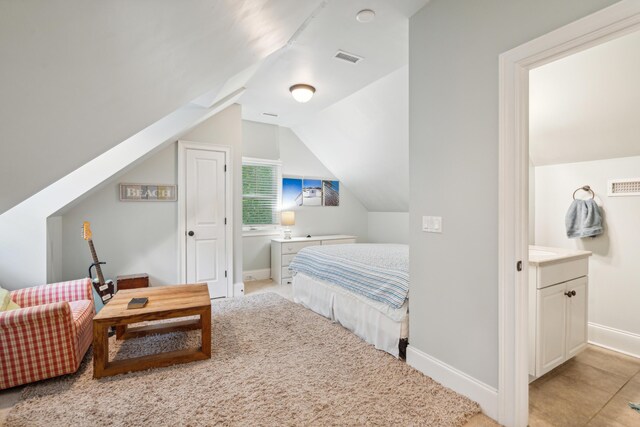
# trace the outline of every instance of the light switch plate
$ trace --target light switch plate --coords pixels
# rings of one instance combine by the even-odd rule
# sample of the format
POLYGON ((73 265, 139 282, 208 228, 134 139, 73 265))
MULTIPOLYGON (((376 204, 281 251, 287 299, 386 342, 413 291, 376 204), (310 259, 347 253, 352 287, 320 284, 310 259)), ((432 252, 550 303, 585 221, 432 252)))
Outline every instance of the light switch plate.
POLYGON ((422 228, 424 232, 437 233, 442 233, 442 217, 436 216, 423 216, 423 224, 422 228))

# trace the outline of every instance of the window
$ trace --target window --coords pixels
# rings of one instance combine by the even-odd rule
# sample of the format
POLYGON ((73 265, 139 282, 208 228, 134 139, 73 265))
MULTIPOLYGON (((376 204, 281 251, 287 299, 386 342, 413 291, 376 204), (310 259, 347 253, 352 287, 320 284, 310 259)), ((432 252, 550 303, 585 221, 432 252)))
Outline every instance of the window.
POLYGON ((281 198, 280 182, 281 182, 280 162, 268 160, 243 158, 242 175, 243 199, 243 231, 273 231, 279 228, 280 221, 279 210, 281 198))

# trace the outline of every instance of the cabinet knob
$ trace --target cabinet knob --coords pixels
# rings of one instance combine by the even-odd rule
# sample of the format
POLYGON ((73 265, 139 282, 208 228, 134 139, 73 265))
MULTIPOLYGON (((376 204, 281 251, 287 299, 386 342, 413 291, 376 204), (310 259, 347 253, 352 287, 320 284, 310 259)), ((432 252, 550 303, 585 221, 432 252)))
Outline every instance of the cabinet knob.
POLYGON ((572 292, 565 292, 564 295, 570 298, 574 295, 575 295, 575 291, 574 290, 572 295, 572 292))
POLYGON ((576 291, 574 290, 571 291, 571 296, 576 296, 576 291))

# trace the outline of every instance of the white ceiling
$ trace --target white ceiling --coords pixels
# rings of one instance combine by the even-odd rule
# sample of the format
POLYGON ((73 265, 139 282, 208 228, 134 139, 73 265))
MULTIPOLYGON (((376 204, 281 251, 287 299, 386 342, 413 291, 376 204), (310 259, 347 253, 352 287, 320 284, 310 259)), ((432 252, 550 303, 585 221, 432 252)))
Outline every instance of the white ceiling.
POLYGON ((225 89, 225 82, 281 48, 322 1, 318 0, 165 0, 143 1, 118 0, 102 1, 70 0, 65 2, 33 1, 0 2, 0 143, 0 181, 5 184, 0 195, 0 214, 4 211, 204 93, 214 94, 225 89))
POLYGON ((405 66, 408 60, 408 18, 429 0, 201 0, 134 2, 127 0, 92 2, 73 0, 65 2, 0 2, 0 55, 4 60, 0 72, 0 180, 12 183, 0 193, 0 214, 189 102, 207 106, 250 78, 242 102, 245 118, 290 127, 295 126, 316 155, 373 210, 408 210, 408 195, 406 117, 406 78, 396 87, 373 83, 405 66), (357 167, 349 169, 331 158, 333 151, 366 152, 376 146, 377 158, 362 154, 357 167), (308 104, 299 104, 290 97, 288 86, 300 82, 312 83, 318 91, 308 104), (332 57, 339 48, 366 58, 356 66, 339 61, 332 57), (365 7, 377 11, 374 23, 358 24, 354 15, 365 7), (394 186, 388 185, 383 169, 398 175, 394 186), (276 121, 261 114, 266 111, 280 114, 276 121), (307 133, 321 122, 325 128, 312 135, 307 133), (371 187, 384 190, 373 197, 371 187))
POLYGON ((408 18, 426 4, 428 0, 403 0, 343 1, 333 0, 322 4, 304 30, 297 35, 294 41, 265 60, 247 86, 247 90, 241 99, 244 119, 290 127, 321 162, 352 191, 369 211, 408 211, 409 186, 408 165, 408 18), (288 88, 295 83, 313 84, 317 91, 309 103, 301 104, 291 98, 288 88), (335 54, 339 49, 365 58, 360 63, 352 64, 334 59, 335 54), (363 25, 355 20, 356 12, 366 8, 376 11, 375 21, 363 25), (279 114, 277 118, 265 116, 264 112, 279 114))
POLYGON ((359 199, 368 210, 373 212, 408 211, 409 205, 408 112, 408 66, 404 66, 390 74, 320 112, 311 119, 293 128, 294 131, 313 153, 359 199))
POLYGON ((331 0, 322 4, 304 30, 299 33, 291 43, 268 58, 247 85, 247 90, 241 99, 244 119, 292 127, 309 121, 324 109, 408 63, 408 18, 425 4, 428 0, 361 0, 353 1, 331 0), (313 85, 317 91, 311 101, 303 105, 293 100, 288 90, 295 83, 305 83, 313 85), (333 58, 338 49, 366 58, 357 64, 351 64, 333 58), (366 24, 358 23, 355 18, 357 12, 366 8, 373 9, 376 13, 375 21, 366 24), (265 112, 276 113, 278 117, 274 118, 261 114, 265 112))
POLYGON ((636 32, 530 71, 530 154, 535 166, 640 155, 640 32, 636 32))

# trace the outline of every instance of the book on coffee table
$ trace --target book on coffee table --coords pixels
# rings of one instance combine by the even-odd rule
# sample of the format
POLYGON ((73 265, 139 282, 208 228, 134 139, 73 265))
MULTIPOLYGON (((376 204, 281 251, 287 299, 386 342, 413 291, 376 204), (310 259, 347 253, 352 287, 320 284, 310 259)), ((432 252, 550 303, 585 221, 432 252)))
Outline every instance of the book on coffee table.
POLYGON ((132 298, 128 304, 127 307, 129 309, 134 309, 141 308, 145 307, 148 302, 148 298, 146 297, 141 297, 139 298, 132 298))

